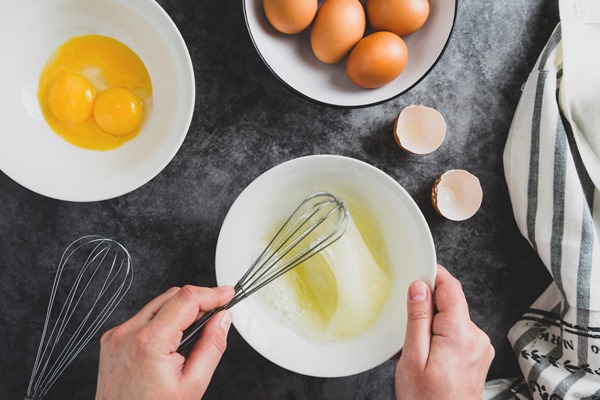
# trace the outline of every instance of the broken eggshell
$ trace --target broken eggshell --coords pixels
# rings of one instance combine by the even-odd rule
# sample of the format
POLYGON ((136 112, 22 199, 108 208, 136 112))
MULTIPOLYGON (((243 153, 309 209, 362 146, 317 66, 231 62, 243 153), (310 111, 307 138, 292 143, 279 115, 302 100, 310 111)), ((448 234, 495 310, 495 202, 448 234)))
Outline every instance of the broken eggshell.
POLYGON ((434 207, 439 214, 451 220, 458 221, 466 220, 474 215, 481 206, 483 194, 479 179, 475 176, 465 170, 450 170, 441 175, 434 184, 432 190, 431 198, 434 207))
POLYGON ((443 142, 446 132, 446 124, 444 118, 438 111, 433 108, 421 105, 411 105, 403 109, 397 118, 394 125, 394 137, 398 145, 406 151, 416 154, 427 154, 432 152, 438 148, 443 142))

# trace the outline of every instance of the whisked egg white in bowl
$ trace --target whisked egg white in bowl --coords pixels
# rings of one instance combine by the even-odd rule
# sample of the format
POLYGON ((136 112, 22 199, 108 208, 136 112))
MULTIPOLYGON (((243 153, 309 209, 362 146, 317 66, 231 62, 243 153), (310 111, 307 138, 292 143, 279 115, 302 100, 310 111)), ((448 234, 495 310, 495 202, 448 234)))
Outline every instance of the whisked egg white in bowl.
MULTIPOLYGON (((390 265, 384 245, 385 241, 377 223, 370 216, 369 212, 359 205, 351 204, 352 200, 351 196, 345 196, 344 200, 350 212, 348 224, 344 233, 337 241, 270 284, 257 293, 257 297, 272 315, 298 334, 312 341, 325 344, 352 339, 365 333, 376 321, 389 296, 391 287, 391 276, 390 265)), ((265 248, 273 234, 269 234, 257 249, 257 254, 265 248)))
POLYGON ((302 374, 321 377, 340 377, 363 372, 384 362, 400 350, 404 341, 406 314, 406 296, 408 287, 412 281, 419 279, 433 285, 435 274, 435 252, 430 232, 422 215, 411 197, 397 182, 381 171, 365 163, 351 158, 328 155, 319 155, 295 159, 279 165, 261 175, 244 190, 232 206, 223 224, 217 245, 216 260, 216 275, 219 284, 234 284, 253 261, 281 223, 299 202, 312 192, 327 190, 349 205, 351 219, 344 236, 327 249, 232 308, 234 326, 251 346, 268 359, 285 368, 302 374))

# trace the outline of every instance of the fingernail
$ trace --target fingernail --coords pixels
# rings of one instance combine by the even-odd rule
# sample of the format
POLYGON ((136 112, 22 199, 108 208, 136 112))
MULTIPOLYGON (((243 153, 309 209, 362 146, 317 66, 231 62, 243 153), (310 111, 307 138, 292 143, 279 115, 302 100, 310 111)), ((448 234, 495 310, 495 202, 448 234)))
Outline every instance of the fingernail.
POLYGON ((427 299, 428 295, 427 286, 424 282, 418 281, 412 283, 409 290, 410 298, 412 300, 418 302, 424 301, 427 299))
POLYGON ((220 324, 224 331, 228 332, 229 329, 232 321, 232 316, 230 311, 226 310, 224 312, 223 310, 220 320, 220 324))

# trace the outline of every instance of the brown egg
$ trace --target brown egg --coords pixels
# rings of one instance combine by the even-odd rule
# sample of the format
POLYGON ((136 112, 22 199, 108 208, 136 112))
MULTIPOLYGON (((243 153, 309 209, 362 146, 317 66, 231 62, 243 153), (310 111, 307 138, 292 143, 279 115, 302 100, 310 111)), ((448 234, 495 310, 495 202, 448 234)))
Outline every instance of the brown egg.
POLYGON ((311 31, 311 47, 316 57, 321 61, 327 63, 336 63, 342 60, 352 49, 357 42, 363 37, 366 25, 366 18, 363 6, 358 0, 325 0, 317 12, 311 31))
POLYGON ((355 85, 364 88, 378 88, 394 80, 403 70, 406 64, 408 57, 408 50, 404 41, 396 34, 389 32, 375 32, 360 40, 353 49, 348 58, 346 66, 346 71, 349 78, 355 85))
POLYGON ((263 0, 263 8, 267 19, 274 28, 283 33, 290 34, 299 33, 308 27, 313 20, 316 14, 318 5, 318 0, 263 0))
POLYGON ((427 0, 367 0, 366 6, 368 19, 371 26, 375 31, 389 31, 401 36, 409 35, 421 28, 427 19, 429 14, 429 4, 427 0))

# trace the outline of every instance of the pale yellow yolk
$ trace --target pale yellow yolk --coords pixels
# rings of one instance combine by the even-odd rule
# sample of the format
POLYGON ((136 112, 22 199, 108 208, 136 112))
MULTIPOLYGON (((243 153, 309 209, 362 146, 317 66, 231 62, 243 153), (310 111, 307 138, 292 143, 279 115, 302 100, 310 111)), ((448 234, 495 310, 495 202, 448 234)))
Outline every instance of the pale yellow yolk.
POLYGON ((70 126, 84 122, 90 117, 96 93, 95 89, 89 81, 76 73, 63 72, 56 78, 51 87, 48 94, 48 102, 51 112, 58 120, 67 125, 70 126))
POLYGON ((138 129, 142 122, 143 116, 143 106, 141 101, 136 95, 126 88, 118 87, 106 89, 98 95, 93 108, 93 114, 95 122, 101 129, 110 134, 118 136, 126 135, 138 129))

